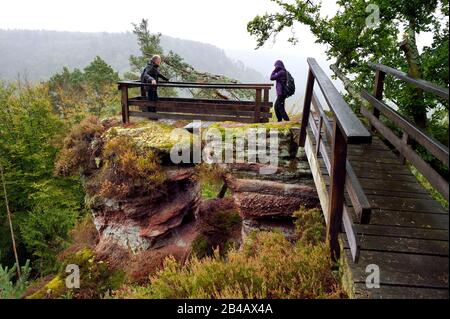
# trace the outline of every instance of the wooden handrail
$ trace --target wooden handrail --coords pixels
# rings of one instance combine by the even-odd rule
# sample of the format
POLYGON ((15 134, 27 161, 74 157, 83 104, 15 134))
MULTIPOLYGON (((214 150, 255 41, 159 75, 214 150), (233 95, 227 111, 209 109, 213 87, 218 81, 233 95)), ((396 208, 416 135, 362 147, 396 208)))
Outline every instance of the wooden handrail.
POLYGON ((357 178, 352 169, 348 170, 347 151, 348 144, 356 144, 371 143, 372 137, 370 133, 364 126, 353 112, 322 69, 313 58, 308 58, 309 69, 304 102, 299 141, 300 146, 305 147, 308 124, 316 133, 316 143, 320 143, 321 126, 325 123, 325 131, 331 131, 331 125, 327 123, 328 119, 314 94, 314 83, 317 82, 326 101, 334 115, 331 137, 331 161, 324 145, 317 145, 317 149, 323 156, 330 177, 329 200, 328 211, 324 212, 327 225, 327 242, 330 248, 331 259, 338 260, 340 256, 339 234, 343 225, 354 261, 358 259, 359 249, 358 241, 351 218, 345 205, 345 186, 351 184, 351 196, 355 202, 358 209, 369 205, 362 189, 358 189, 359 183, 350 183, 357 178), (313 103, 320 113, 319 128, 315 127, 315 121, 310 111, 313 103))
POLYGON ((307 60, 311 71, 319 86, 331 110, 335 115, 337 123, 340 128, 344 138, 348 144, 365 144, 371 142, 371 135, 365 127, 350 108, 328 77, 313 58, 308 58, 307 60))
POLYGON ((361 109, 361 113, 369 119, 373 131, 377 131, 393 145, 400 154, 401 162, 409 161, 430 183, 448 202, 449 198, 449 182, 443 177, 420 156, 416 152, 410 145, 410 140, 414 140, 428 151, 447 167, 449 166, 449 149, 445 146, 419 129, 413 124, 389 106, 383 100, 383 92, 385 75, 388 74, 407 82, 422 89, 427 92, 435 94, 447 100, 449 99, 449 90, 436 85, 421 79, 414 79, 405 73, 384 65, 371 63, 368 65, 376 71, 374 90, 373 95, 364 90, 361 93, 361 97, 368 101, 373 108, 372 113, 362 105, 361 109), (402 138, 398 137, 394 132, 381 122, 379 118, 381 114, 390 120, 402 130, 402 138))
MULTIPOLYGON (((371 214, 371 206, 367 197, 364 192, 362 187, 349 161, 347 159, 346 166, 346 181, 345 185, 356 214, 360 218, 360 222, 364 224, 369 223, 371 214)), ((332 140, 333 129, 328 119, 328 117, 325 113, 321 104, 315 93, 313 93, 312 102, 312 106, 315 108, 316 112, 320 114, 320 119, 323 123, 324 131, 329 139, 332 140)), ((318 154, 320 150, 324 160, 328 173, 331 174, 331 165, 327 151, 323 144, 320 133, 321 127, 317 128, 313 125, 310 124, 314 134, 316 134, 316 154, 318 154)))
POLYGON ((426 91, 437 95, 449 101, 449 89, 438 86, 430 82, 426 81, 422 79, 416 79, 411 77, 407 74, 403 72, 382 64, 378 64, 370 62, 367 63, 372 69, 377 70, 384 73, 389 74, 397 78, 414 85, 426 91))
POLYGON ((252 123, 268 122, 270 115, 269 110, 272 105, 269 101, 269 91, 273 84, 247 84, 225 83, 203 83, 181 82, 160 82, 155 85, 138 81, 118 81, 118 88, 121 92, 122 116, 123 123, 129 123, 130 116, 145 117, 155 119, 195 119, 211 121, 234 121, 252 123), (229 89, 251 90, 255 90, 255 97, 253 101, 237 101, 220 99, 218 100, 211 99, 181 98, 174 97, 170 98, 161 98, 157 101, 149 101, 146 97, 146 92, 144 88, 149 86, 179 88, 220 89, 231 90, 229 89), (129 88, 140 88, 141 92, 139 97, 129 98, 129 88), (130 105, 153 110, 152 112, 130 112, 130 105))
POLYGON ((205 83, 183 82, 159 82, 156 85, 148 83, 144 83, 136 81, 118 81, 119 86, 124 85, 131 87, 138 87, 153 86, 162 87, 185 88, 191 88, 214 89, 270 89, 274 84, 245 84, 223 83, 205 83))
POLYGON ((416 127, 396 111, 390 107, 385 103, 377 99, 372 95, 365 90, 362 90, 361 96, 368 101, 371 105, 379 110, 382 114, 388 118, 397 125, 405 132, 410 136, 408 137, 415 140, 443 163, 448 166, 449 164, 449 149, 441 143, 428 135, 416 127))

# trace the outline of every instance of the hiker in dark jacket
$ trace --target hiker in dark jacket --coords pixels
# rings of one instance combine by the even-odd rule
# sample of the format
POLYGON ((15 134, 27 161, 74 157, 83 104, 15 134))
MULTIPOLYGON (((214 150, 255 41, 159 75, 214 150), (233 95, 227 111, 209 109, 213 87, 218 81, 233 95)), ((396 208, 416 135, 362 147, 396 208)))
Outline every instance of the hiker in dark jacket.
MULTIPOLYGON (((150 83, 154 85, 150 86, 145 86, 145 88, 148 92, 148 99, 151 101, 157 101, 158 99, 157 88, 156 84, 158 83, 160 78, 166 81, 170 80, 164 76, 159 72, 159 68, 161 61, 161 57, 158 55, 154 55, 144 70, 141 75, 141 82, 146 83, 150 83)), ((153 109, 148 111, 154 111, 153 109)))
POLYGON ((275 68, 271 75, 270 80, 276 81, 276 88, 277 98, 275 104, 275 113, 277 118, 280 123, 282 120, 289 121, 289 118, 285 110, 285 104, 286 96, 284 90, 285 85, 286 87, 287 79, 287 72, 283 63, 280 59, 275 62, 275 68))

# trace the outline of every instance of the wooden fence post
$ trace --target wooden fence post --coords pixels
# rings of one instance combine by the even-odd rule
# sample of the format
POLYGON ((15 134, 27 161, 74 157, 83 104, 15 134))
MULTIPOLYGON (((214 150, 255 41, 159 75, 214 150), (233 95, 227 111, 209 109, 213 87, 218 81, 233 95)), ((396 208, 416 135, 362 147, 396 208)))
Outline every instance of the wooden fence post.
MULTIPOLYGON (((404 131, 403 130, 402 137, 402 143, 406 145, 408 145, 410 143, 410 139, 408 133, 404 131)), ((400 152, 400 161, 404 164, 406 163, 406 159, 404 155, 400 152)))
POLYGON ((123 124, 129 123, 129 114, 128 95, 128 89, 127 85, 120 84, 121 93, 121 97, 122 115, 122 120, 123 124))
POLYGON ((306 129, 308 124, 310 112, 311 103, 313 94, 314 82, 314 76, 311 70, 309 70, 307 84, 305 93, 304 104, 302 114, 301 126, 299 140, 299 144, 300 148, 305 146, 306 134, 306 129))
POLYGON ((262 94, 262 90, 260 89, 256 89, 255 109, 254 117, 254 121, 255 123, 259 123, 260 122, 261 112, 261 106, 262 94))
MULTIPOLYGON (((376 71, 375 82, 374 90, 373 94, 375 98, 381 101, 383 100, 383 94, 385 75, 387 75, 383 72, 378 70, 376 71)), ((380 111, 375 107, 373 107, 373 115, 378 119, 380 116, 380 111)), ((376 131, 375 127, 371 125, 371 131, 376 131)))
POLYGON ((341 228, 344 200, 344 194, 346 171, 347 143, 343 134, 337 124, 337 120, 335 117, 333 128, 333 138, 331 165, 331 171, 330 198, 327 229, 327 242, 330 248, 331 257, 335 262, 340 258, 339 233, 341 228))
POLYGON ((265 87, 264 92, 263 102, 268 103, 269 101, 269 90, 270 89, 266 88, 265 87))

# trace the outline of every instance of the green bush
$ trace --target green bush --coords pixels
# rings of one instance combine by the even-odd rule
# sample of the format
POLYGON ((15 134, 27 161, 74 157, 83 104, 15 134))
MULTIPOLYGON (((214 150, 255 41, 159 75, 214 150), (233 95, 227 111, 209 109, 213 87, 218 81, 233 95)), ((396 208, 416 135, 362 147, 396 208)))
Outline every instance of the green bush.
POLYGON ((151 191, 157 188, 161 188, 166 179, 166 175, 161 166, 159 157, 154 151, 139 147, 132 137, 123 135, 114 137, 105 143, 102 153, 102 159, 104 162, 95 180, 99 185, 100 191, 94 188, 93 194, 98 193, 100 196, 108 198, 124 198, 133 193, 136 187, 144 187, 151 191))
MULTIPOLYGON (((30 259, 34 270, 45 273, 53 270, 55 257, 49 255, 58 253, 65 246, 66 232, 83 211, 84 193, 79 179, 54 176, 55 160, 58 152, 62 146, 63 139, 69 127, 54 111, 47 84, 17 86, 0 82, 0 161, 4 171, 5 183, 18 250, 23 259, 30 259)), ((5 199, 2 192, 0 199, 0 263, 4 265, 14 265, 14 258, 11 248, 12 244, 7 224, 5 199)))
MULTIPOLYGON (((201 186, 201 191, 202 197, 204 200, 217 198, 218 195, 221 190, 224 183, 223 170, 216 165, 204 164, 200 164, 197 168, 197 178, 201 186)), ((231 191, 227 190, 225 196, 229 196, 231 191)))
POLYGON ((56 271, 58 268, 57 254, 63 250, 69 242, 70 237, 69 232, 75 225, 77 217, 76 213, 72 210, 63 210, 51 207, 49 208, 35 208, 20 225, 20 232, 28 251, 32 252, 32 254, 36 259, 32 266, 39 271, 42 276, 56 271))
POLYGON ((200 258, 213 255, 215 249, 218 249, 222 256, 226 255, 227 251, 232 248, 237 240, 233 238, 240 229, 242 219, 234 206, 234 202, 229 199, 212 199, 214 200, 205 201, 202 206, 199 215, 199 219, 198 226, 200 233, 194 241, 192 245, 192 250, 193 254, 200 258))
POLYGON ((320 209, 308 209, 302 208, 294 213, 296 230, 296 233, 299 241, 306 244, 319 244, 324 242, 326 235, 326 231, 324 219, 323 214, 320 209))
POLYGON ((298 242, 295 246, 288 242, 281 233, 258 232, 251 235, 241 251, 232 249, 225 259, 220 257, 218 252, 213 256, 200 259, 193 257, 185 266, 181 265, 173 258, 168 258, 163 269, 151 278, 151 284, 144 287, 135 287, 128 297, 143 298, 339 298, 344 296, 338 282, 331 271, 328 249, 325 244, 311 245, 298 242))
POLYGON ((64 146, 58 157, 55 167, 56 174, 63 176, 75 175, 79 173, 86 174, 90 173, 95 167, 95 153, 96 149, 92 143, 93 141, 101 136, 105 129, 97 117, 91 116, 86 118, 78 124, 73 126, 73 128, 64 140, 64 146))
POLYGON ((29 265, 29 260, 27 260, 24 266, 21 267, 21 275, 20 279, 17 279, 17 264, 10 268, 6 267, 4 268, 0 264, 0 299, 16 299, 21 297, 28 285, 28 280, 31 269, 29 265))
POLYGON ((111 270, 107 263, 97 259, 92 250, 88 248, 85 248, 68 257, 65 261, 57 275, 41 289, 27 298, 33 299, 52 298, 69 298, 84 299, 101 298, 110 291, 119 288, 122 284, 124 280, 124 272, 121 271, 111 270), (69 264, 77 265, 80 270, 80 288, 72 288, 70 289, 66 287, 65 278, 69 275, 64 271, 69 264))

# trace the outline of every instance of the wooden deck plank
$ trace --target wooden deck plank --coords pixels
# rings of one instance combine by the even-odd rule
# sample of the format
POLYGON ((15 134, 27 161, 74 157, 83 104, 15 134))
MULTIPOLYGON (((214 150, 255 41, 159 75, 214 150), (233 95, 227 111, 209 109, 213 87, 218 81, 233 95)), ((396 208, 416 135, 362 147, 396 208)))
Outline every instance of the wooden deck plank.
MULTIPOLYGON (((438 256, 449 256, 449 246, 448 241, 421 239, 416 239, 385 236, 378 236, 363 234, 360 238, 360 242, 362 250, 381 251, 401 253, 407 253, 438 256)), ((344 242, 345 248, 349 248, 347 242, 344 242)))
MULTIPOLYGON (((354 227, 359 238, 360 250, 359 262, 354 264, 344 235, 342 240, 347 269, 353 282, 354 297, 359 298, 449 298, 448 280, 449 240, 449 219, 448 210, 435 201, 416 179, 408 168, 399 161, 396 154, 378 138, 374 136, 372 145, 352 145, 349 149, 350 162, 370 202, 373 206, 370 224, 364 225, 356 223, 354 227), (366 268, 368 264, 377 264, 380 268, 381 287, 377 289, 368 289, 364 283, 367 277, 366 268)), ((316 168, 320 171, 314 177, 320 176, 321 185, 316 182, 316 187, 322 187, 321 193, 326 193, 329 186, 329 177, 322 158, 318 155, 316 168)), ((356 222, 354 211, 347 195, 348 211, 356 222)), ((308 137, 313 149, 315 149, 314 137, 309 130, 308 137)))
MULTIPOLYGON (((397 192, 406 192, 413 193, 428 194, 428 191, 423 188, 418 182, 396 181, 387 181, 379 179, 363 178, 357 177, 364 190, 381 190, 397 192)), ((329 176, 324 177, 328 186, 329 184, 329 176)), ((322 172, 325 173, 325 171, 322 172)))
POLYGON ((435 229, 429 229, 410 227, 387 226, 385 225, 354 225, 359 235, 374 235, 390 237, 406 238, 423 239, 449 241, 449 234, 447 230, 435 229))
POLYGON ((414 212, 396 211, 381 210, 377 211, 375 208, 372 213, 371 224, 378 225, 398 226, 407 227, 411 227, 431 229, 438 229, 449 230, 449 215, 440 214, 418 213, 414 212))
POLYGON ((384 299, 388 298, 393 299, 449 299, 449 289, 422 288, 403 286, 392 286, 380 285, 380 288, 367 289, 366 285, 362 283, 355 283, 354 286, 355 293, 355 297, 359 299, 384 299))
POLYGON ((399 198, 420 198, 426 199, 428 200, 433 198, 428 193, 424 192, 419 193, 411 191, 391 190, 387 190, 383 189, 377 190, 366 189, 365 191, 366 195, 371 196, 369 195, 386 196, 391 196, 399 198))
POLYGON ((448 211, 445 210, 440 203, 432 199, 402 198, 403 197, 390 196, 392 197, 385 196, 369 195, 369 202, 371 203, 372 207, 377 208, 389 210, 414 211, 417 212, 430 212, 435 213, 448 214, 448 211))
MULTIPOLYGON (((363 250, 360 253, 359 263, 351 263, 347 264, 351 270, 354 282, 365 283, 368 275, 365 268, 369 265, 377 265, 380 270, 380 283, 386 285, 397 285, 418 287, 439 288, 448 288, 448 257, 398 253, 363 250)), ((344 250, 348 259, 351 258, 348 248, 344 250)))

